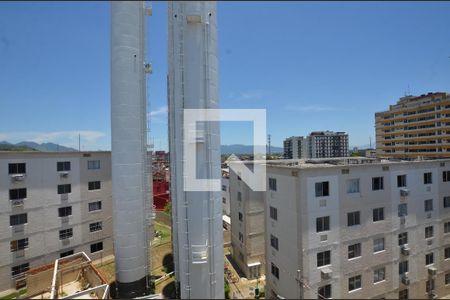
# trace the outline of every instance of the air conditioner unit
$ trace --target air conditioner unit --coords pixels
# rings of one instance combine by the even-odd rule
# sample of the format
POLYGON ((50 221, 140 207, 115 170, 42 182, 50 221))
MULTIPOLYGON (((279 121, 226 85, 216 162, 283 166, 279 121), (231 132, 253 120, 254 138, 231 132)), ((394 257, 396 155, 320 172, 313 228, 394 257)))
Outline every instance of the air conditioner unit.
POLYGON ((432 245, 433 244, 433 240, 431 239, 429 240, 427 240, 427 245, 432 245))
POLYGON ((410 283, 410 279, 405 275, 404 274, 401 278, 401 282, 405 285, 409 285, 410 283))
POLYGON ((69 172, 65 171, 61 172, 59 172, 60 177, 63 178, 67 178, 69 176, 69 172))
POLYGON ((433 276, 437 275, 437 269, 434 267, 428 267, 428 275, 433 276))
POLYGON ((401 247, 401 254, 406 256, 410 255, 410 251, 409 247, 408 247, 404 245, 401 247))
POLYGON ((329 240, 328 239, 328 237, 325 233, 324 235, 320 235, 320 240, 321 242, 329 240))
POLYGON ((407 188, 403 188, 401 189, 400 190, 400 196, 405 197, 409 195, 409 190, 407 188))
POLYGON ((11 175, 11 178, 14 180, 12 181, 19 182, 20 182, 24 180, 25 178, 25 174, 13 174, 15 175, 11 175))
POLYGON ((332 270, 328 268, 323 269, 319 270, 321 271, 321 278, 325 280, 327 279, 331 279, 332 275, 332 270))
POLYGON ((430 213, 429 214, 428 212, 427 217, 429 220, 432 216, 432 214, 430 213))
POLYGON ((405 216, 401 216, 400 219, 400 224, 403 225, 406 223, 406 217, 405 216))
POLYGON ((24 202, 24 199, 14 199, 16 200, 11 200, 11 204, 14 208, 15 207, 23 206, 24 202))

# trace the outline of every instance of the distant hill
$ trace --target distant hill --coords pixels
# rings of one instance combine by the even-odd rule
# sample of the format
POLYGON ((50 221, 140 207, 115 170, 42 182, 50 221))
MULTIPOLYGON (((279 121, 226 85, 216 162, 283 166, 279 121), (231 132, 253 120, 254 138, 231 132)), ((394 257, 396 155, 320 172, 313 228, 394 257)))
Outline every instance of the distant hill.
MULTIPOLYGON (((221 153, 224 154, 253 154, 253 146, 251 145, 234 144, 232 145, 221 145, 221 153)), ((271 146, 271 152, 274 153, 281 153, 283 152, 283 148, 279 147, 271 146)))
POLYGON ((0 141, 0 151, 31 151, 54 152, 63 152, 78 151, 73 148, 67 147, 53 143, 41 143, 41 144, 29 141, 25 141, 14 144, 10 143, 6 141, 0 141))

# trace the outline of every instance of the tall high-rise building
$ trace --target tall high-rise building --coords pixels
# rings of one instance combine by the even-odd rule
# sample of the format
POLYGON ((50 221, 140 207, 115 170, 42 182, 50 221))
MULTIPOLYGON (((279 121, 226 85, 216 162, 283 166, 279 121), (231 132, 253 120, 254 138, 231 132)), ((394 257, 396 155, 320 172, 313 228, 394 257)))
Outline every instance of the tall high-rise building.
POLYGON ((266 238, 266 298, 332 298, 351 299, 384 298, 388 299, 429 298, 443 297, 450 294, 450 160, 418 161, 393 161, 365 158, 347 158, 343 159, 328 159, 273 161, 267 163, 267 173, 269 189, 266 195, 265 218, 266 238))
MULTIPOLYGON (((184 157, 185 143, 188 137, 184 135, 184 109, 215 109, 219 107, 218 100, 217 15, 216 2, 202 1, 176 1, 168 3, 168 51, 169 145, 170 152, 173 246, 175 273, 178 294, 182 299, 191 298, 224 298, 224 280, 223 273, 224 263, 222 217, 222 206, 220 184, 217 191, 191 191, 185 187, 184 161, 192 159, 191 157, 184 157)), ((196 165, 195 173, 199 179, 216 179, 220 181, 221 176, 220 143, 220 134, 217 122, 200 122, 188 131, 195 131, 197 138, 186 147, 195 147, 196 165)))
POLYGON ((12 288, 20 288, 26 283, 25 279, 26 271, 52 262, 58 258, 82 251, 87 253, 94 260, 113 254, 112 226, 111 175, 111 157, 109 152, 0 152, 0 232, 0 291, 12 288))
POLYGON ((398 102, 394 105, 390 105, 389 110, 375 113, 376 141, 376 145, 377 155, 384 157, 392 157, 413 159, 419 157, 441 158, 450 157, 450 94, 441 92, 424 94, 419 96, 407 96, 400 98, 398 102))
POLYGON ((284 158, 289 159, 319 158, 324 158, 347 157, 349 153, 349 144, 348 135, 344 132, 320 131, 312 132, 306 137, 299 136, 295 136, 288 138, 284 141, 284 158))

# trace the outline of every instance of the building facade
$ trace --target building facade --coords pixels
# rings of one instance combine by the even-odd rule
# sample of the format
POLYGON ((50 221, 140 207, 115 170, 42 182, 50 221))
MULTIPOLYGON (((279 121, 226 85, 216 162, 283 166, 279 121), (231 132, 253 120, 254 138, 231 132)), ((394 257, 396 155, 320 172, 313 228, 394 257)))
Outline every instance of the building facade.
MULTIPOLYGON (((264 212, 265 192, 255 192, 245 183, 241 179, 230 167, 230 181, 229 190, 230 194, 231 226, 231 236, 232 252, 233 258, 248 279, 258 278, 265 273, 265 237, 264 212)), ((234 164, 231 161, 230 165, 234 164)))
POLYGON ((376 141, 377 155, 385 157, 410 158, 422 157, 441 158, 450 157, 450 95, 446 93, 439 92, 435 93, 430 93, 419 96, 407 96, 400 98, 398 102, 394 105, 390 105, 389 110, 375 113, 376 141))
POLYGON ((269 187, 266 204, 266 297, 303 298, 351 298, 355 299, 372 298, 427 298, 440 297, 450 294, 450 160, 398 162, 363 158, 352 159, 270 162, 267 167, 269 187))
POLYGON ((230 215, 231 211, 230 210, 230 197, 229 176, 229 170, 227 167, 226 169, 222 169, 222 177, 221 181, 222 185, 221 189, 222 191, 222 211, 223 215, 231 216, 230 215))
POLYGON ((309 136, 305 137, 299 136, 295 136, 288 138, 284 141, 284 158, 289 159, 323 158, 348 157, 349 153, 349 144, 348 135, 344 132, 321 131, 312 132, 309 136))
POLYGON ((112 227, 111 176, 111 152, 0 152, 0 223, 0 290, 23 286, 25 272, 29 269, 53 262, 57 258, 83 251, 95 260, 113 254, 112 227))

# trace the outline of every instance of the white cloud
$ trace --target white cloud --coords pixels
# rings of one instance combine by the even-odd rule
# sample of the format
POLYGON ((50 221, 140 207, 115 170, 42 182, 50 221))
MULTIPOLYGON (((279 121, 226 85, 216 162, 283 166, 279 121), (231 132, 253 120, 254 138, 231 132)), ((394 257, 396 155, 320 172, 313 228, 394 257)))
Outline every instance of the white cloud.
POLYGON ((302 112, 319 112, 334 111, 343 110, 343 109, 336 107, 329 106, 325 105, 311 105, 297 106, 289 105, 284 107, 287 110, 302 112))
POLYGON ((238 101, 245 101, 256 100, 260 100, 263 98, 264 94, 262 90, 248 90, 250 91, 246 91, 240 92, 236 94, 232 92, 229 95, 229 100, 238 101))
POLYGON ((149 116, 151 117, 155 117, 163 115, 166 115, 168 112, 168 107, 166 106, 162 106, 160 107, 155 110, 148 113, 149 116))

